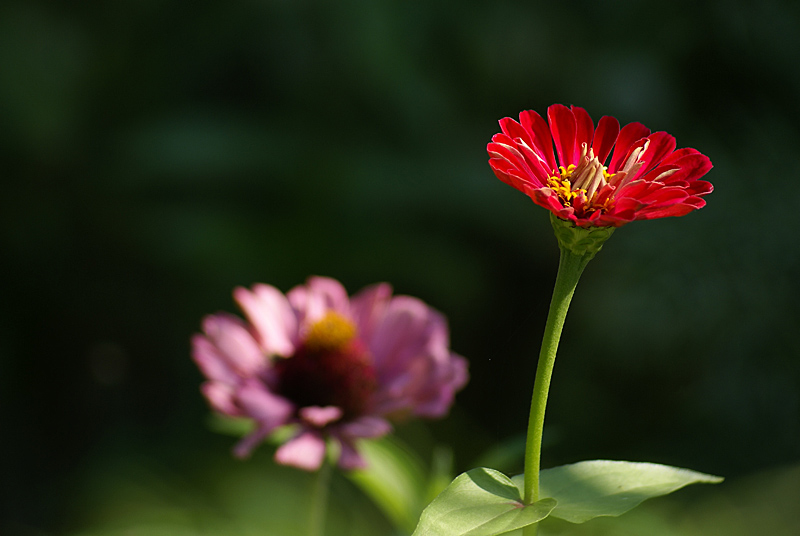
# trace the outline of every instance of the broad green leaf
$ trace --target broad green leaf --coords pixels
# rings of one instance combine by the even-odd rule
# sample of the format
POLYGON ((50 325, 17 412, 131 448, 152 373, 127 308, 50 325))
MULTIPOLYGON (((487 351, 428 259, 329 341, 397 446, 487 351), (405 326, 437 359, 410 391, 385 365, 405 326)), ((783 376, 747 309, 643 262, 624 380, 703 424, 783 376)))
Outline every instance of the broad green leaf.
MULTIPOLYGON (((592 460, 543 470, 540 474, 540 497, 551 497, 557 499, 557 506, 550 515, 574 523, 582 523, 599 516, 618 516, 632 509, 647 499, 668 494, 688 485, 698 483, 720 483, 724 478, 660 464, 601 460, 592 460)), ((523 485, 523 474, 512 479, 520 490, 523 485)))
POLYGON ((417 527, 412 536, 493 536, 506 533, 533 524, 547 517, 556 505, 556 501, 552 499, 545 499, 528 506, 523 505, 519 491, 510 478, 493 469, 477 468, 461 474, 424 510, 417 527))

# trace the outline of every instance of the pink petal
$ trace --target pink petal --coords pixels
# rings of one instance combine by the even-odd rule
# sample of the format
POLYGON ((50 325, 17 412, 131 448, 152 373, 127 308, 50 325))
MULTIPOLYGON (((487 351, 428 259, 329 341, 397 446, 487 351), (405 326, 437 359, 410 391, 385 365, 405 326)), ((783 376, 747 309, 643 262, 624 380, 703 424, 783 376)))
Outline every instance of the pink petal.
POLYGON ((223 414, 230 416, 243 416, 242 412, 236 405, 233 398, 233 389, 228 385, 213 381, 211 382, 206 382, 201 385, 201 391, 213 409, 223 414))
POLYGON ((256 380, 250 380, 236 391, 235 396, 244 414, 256 420, 268 433, 278 426, 285 424, 294 412, 294 405, 286 399, 270 392, 263 384, 256 380))
POLYGON ((370 344, 380 387, 374 396, 374 412, 383 415, 394 412, 407 412, 427 416, 442 416, 452 403, 454 392, 465 384, 467 377, 465 361, 449 351, 449 339, 446 321, 440 314, 414 298, 400 296, 392 300, 370 344))
POLYGON ((221 314, 207 316, 203 321, 203 330, 230 367, 242 376, 249 376, 259 374, 266 366, 266 359, 256 340, 241 320, 231 315, 221 314))
POLYGON ((345 316, 349 316, 349 301, 347 293, 343 286, 336 280, 330 278, 314 276, 308 279, 306 285, 300 285, 287 292, 287 299, 298 313, 301 324, 306 325, 320 319, 329 311, 335 311, 345 316))
POLYGON ((429 385, 424 402, 417 405, 415 409, 416 414, 432 418, 444 416, 451 406, 456 392, 466 384, 469 378, 467 361, 459 355, 451 354, 440 371, 438 385, 429 385))
POLYGON ((316 427, 321 428, 329 424, 338 420, 343 416, 343 412, 341 408, 334 406, 327 406, 323 407, 317 406, 310 406, 299 409, 299 415, 303 420, 316 427))
POLYGON ((255 284, 251 291, 241 287, 234 289, 234 297, 259 335, 262 349, 269 354, 289 356, 294 352, 298 326, 296 316, 285 296, 275 288, 269 285, 255 284))
POLYGON ((335 427, 335 431, 337 435, 350 438, 375 438, 383 436, 391 432, 392 428, 391 424, 383 418, 368 416, 363 416, 351 421, 335 427))
POLYGON ((386 283, 379 283, 365 288, 352 297, 350 305, 352 317, 357 327, 360 338, 365 341, 371 340, 378 322, 383 315, 390 300, 392 295, 392 286, 386 283))
POLYGON ((315 433, 306 431, 302 433, 278 448, 275 454, 275 459, 277 463, 290 466, 309 471, 315 471, 319 469, 322 464, 326 450, 326 446, 324 440, 315 433))
POLYGON ((372 353, 379 383, 388 383, 396 376, 407 370, 408 362, 419 355, 428 343, 431 331, 437 324, 441 325, 444 321, 441 316, 432 312, 423 302, 413 297, 399 296, 392 299, 371 340, 366 341, 372 353))
POLYGON ((228 363, 228 360, 222 356, 220 352, 208 338, 202 335, 196 334, 191 338, 192 352, 193 359, 200 369, 203 374, 210 380, 227 384, 234 385, 238 384, 241 380, 240 376, 236 373, 228 363))

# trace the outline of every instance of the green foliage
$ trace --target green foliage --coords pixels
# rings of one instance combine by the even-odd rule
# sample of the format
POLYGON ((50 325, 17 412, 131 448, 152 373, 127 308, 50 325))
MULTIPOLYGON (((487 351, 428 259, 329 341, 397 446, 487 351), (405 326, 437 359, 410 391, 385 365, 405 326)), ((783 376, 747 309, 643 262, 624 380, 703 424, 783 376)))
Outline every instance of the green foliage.
POLYGON ((544 470, 540 474, 540 496, 544 498, 526 507, 522 501, 523 475, 510 479, 494 469, 478 468, 462 474, 425 509, 413 536, 493 536, 507 533, 538 522, 550 516, 574 523, 582 523, 601 516, 618 516, 627 512, 649 498, 665 495, 693 483, 720 483, 723 478, 689 470, 651 463, 599 460, 591 460, 544 470))
MULTIPOLYGON (((15 534, 5 523, 29 525, 28 535, 81 524, 74 511, 96 512, 120 494, 116 487, 86 498, 82 509, 70 504, 76 470, 110 452, 106 442, 121 428, 153 448, 148 457, 170 467, 169 451, 195 452, 207 407, 198 394, 199 374, 189 360, 186 341, 204 313, 232 309, 231 287, 264 280, 286 290, 311 273, 337 276, 353 291, 374 281, 391 281, 398 291, 422 297, 449 316, 454 349, 471 360, 472 384, 459 397, 462 424, 453 425, 457 459, 469 460, 497 436, 517 432, 526 408, 518 408, 519 393, 531 390, 526 366, 541 331, 528 328, 547 305, 520 298, 520 283, 535 291, 539 278, 549 281, 554 249, 542 210, 492 177, 483 149, 501 117, 561 101, 672 133, 680 145, 701 148, 715 162, 709 206, 691 216, 627 226, 587 275, 568 322, 583 336, 561 340, 561 358, 549 421, 564 440, 545 452, 552 464, 591 458, 594 453, 681 458, 735 478, 800 461, 800 346, 796 345, 799 257, 794 210, 782 210, 775 188, 760 185, 794 176, 782 163, 800 145, 800 52, 796 0, 759 3, 683 2, 670 11, 653 2, 585 2, 200 2, 189 9, 175 1, 82 2, 7 0, 0 4, 0 101, 4 155, 2 229, 4 315, 0 333, 0 400, 7 407, 0 424, 6 435, 2 486, 9 491, 0 508, 0 534, 15 534), (638 31, 597 40, 595 28, 611 23, 628 29, 649 20, 647 40, 638 31), (570 39, 564 40, 560 20, 570 20, 570 39), (606 414, 621 416, 609 435, 606 414), (578 85, 565 71, 585 73, 578 85), (661 422, 668 418, 675 428, 666 435, 661 422)), ((753 508, 774 486, 766 484, 727 504, 708 503, 708 529, 674 528, 675 535, 796 534, 798 509, 753 508), (787 518, 782 532, 769 523, 787 518)), ((224 438, 216 445, 226 457, 233 442, 224 438)), ((276 519, 289 512, 268 505, 264 507, 276 519)), ((631 518, 601 518, 579 528, 631 518)), ((270 525, 261 534, 292 534, 270 525)), ((785 499, 800 499, 797 485, 785 499)))
POLYGON ((506 533, 535 523, 547 517, 556 505, 556 501, 552 499, 544 499, 528 506, 524 505, 519 491, 510 478, 493 469, 477 468, 460 475, 425 509, 418 525, 412 536, 489 536, 506 533))
MULTIPOLYGON (((68 498, 73 513, 72 528, 62 533, 71 536, 111 536, 136 535, 169 536, 293 536, 306 534, 311 506, 309 500, 317 478, 314 474, 275 464, 270 447, 262 447, 246 462, 233 459, 220 441, 212 447, 200 445, 196 451, 185 453, 181 460, 168 465, 160 463, 151 456, 121 453, 111 459, 93 460, 80 480, 78 490, 68 498)), ((335 471, 332 478, 325 536, 388 536, 397 534, 385 519, 356 488, 335 471)), ((13 530, 1 534, 34 534, 13 530)))
MULTIPOLYGON (((721 483, 723 478, 685 469, 650 463, 601 460, 591 460, 544 470, 540 473, 540 496, 556 498, 558 505, 551 515, 574 523, 582 523, 599 516, 618 516, 634 508, 647 499, 668 494, 690 484, 699 483, 721 483)), ((513 479, 521 490, 522 474, 513 479)))
POLYGON ((386 515, 395 526, 408 532, 412 531, 426 500, 427 479, 421 460, 400 445, 396 439, 386 437, 376 440, 367 440, 359 443, 359 450, 369 464, 366 469, 349 472, 348 476, 386 515))

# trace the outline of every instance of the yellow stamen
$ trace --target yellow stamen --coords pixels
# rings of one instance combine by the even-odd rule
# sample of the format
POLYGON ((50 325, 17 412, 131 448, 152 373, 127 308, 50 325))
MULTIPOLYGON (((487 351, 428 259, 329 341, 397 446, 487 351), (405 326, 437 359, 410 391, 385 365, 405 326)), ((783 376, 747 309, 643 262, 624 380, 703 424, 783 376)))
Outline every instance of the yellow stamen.
POLYGON ((319 320, 312 324, 309 328, 305 338, 305 348, 312 352, 325 351, 334 351, 340 349, 356 336, 356 327, 352 322, 335 312, 329 311, 319 320))
POLYGON ((613 205, 613 198, 608 198, 601 202, 598 201, 598 195, 601 189, 613 179, 614 175, 608 173, 607 169, 594 157, 590 149, 587 153, 590 158, 579 166, 572 165, 559 167, 560 176, 552 175, 548 181, 548 185, 558 196, 565 207, 570 207, 577 203, 583 213, 589 213, 598 210, 609 210, 613 205))

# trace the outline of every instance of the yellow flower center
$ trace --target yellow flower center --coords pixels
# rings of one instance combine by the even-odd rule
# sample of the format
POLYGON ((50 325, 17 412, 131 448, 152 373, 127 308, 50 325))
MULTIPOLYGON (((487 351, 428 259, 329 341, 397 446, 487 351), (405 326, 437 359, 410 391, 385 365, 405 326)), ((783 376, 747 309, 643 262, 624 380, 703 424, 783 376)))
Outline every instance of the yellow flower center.
POLYGON ((326 351, 330 352, 342 349, 346 345, 356 336, 356 328, 354 324, 336 312, 329 311, 319 320, 314 323, 310 326, 305 338, 304 343, 305 348, 311 352, 322 352, 326 351))
POLYGON ((613 206, 613 198, 599 199, 600 190, 611 181, 614 176, 609 174, 605 167, 601 166, 596 170, 592 179, 586 179, 576 175, 577 166, 571 164, 566 168, 560 166, 560 176, 551 176, 548 181, 548 185, 558 196, 565 207, 573 206, 580 209, 584 212, 592 212, 596 210, 606 210, 613 206))
POLYGON ((638 160, 641 150, 634 153, 620 172, 613 174, 609 174, 606 168, 593 153, 593 149, 584 142, 581 146, 581 154, 577 165, 570 164, 566 168, 562 165, 559 169, 560 173, 549 178, 548 185, 558 196, 565 207, 573 207, 582 214, 586 214, 599 210, 609 210, 613 205, 613 192, 604 191, 605 187, 610 184, 614 186, 620 185, 638 160))
MULTIPOLYGON (((614 192, 620 189, 634 178, 643 165, 645 153, 651 141, 647 140, 641 145, 631 151, 626 160, 616 173, 610 175, 606 168, 593 153, 593 149, 586 143, 581 143, 581 154, 577 165, 570 164, 566 167, 560 166, 558 176, 554 174, 548 180, 548 185, 558 196, 565 207, 574 207, 576 211, 583 216, 598 210, 606 211, 612 208, 614 204, 614 192), (607 189, 608 184, 612 186, 611 190, 607 189)), ((674 169, 661 174, 658 178, 674 173, 674 169)))

